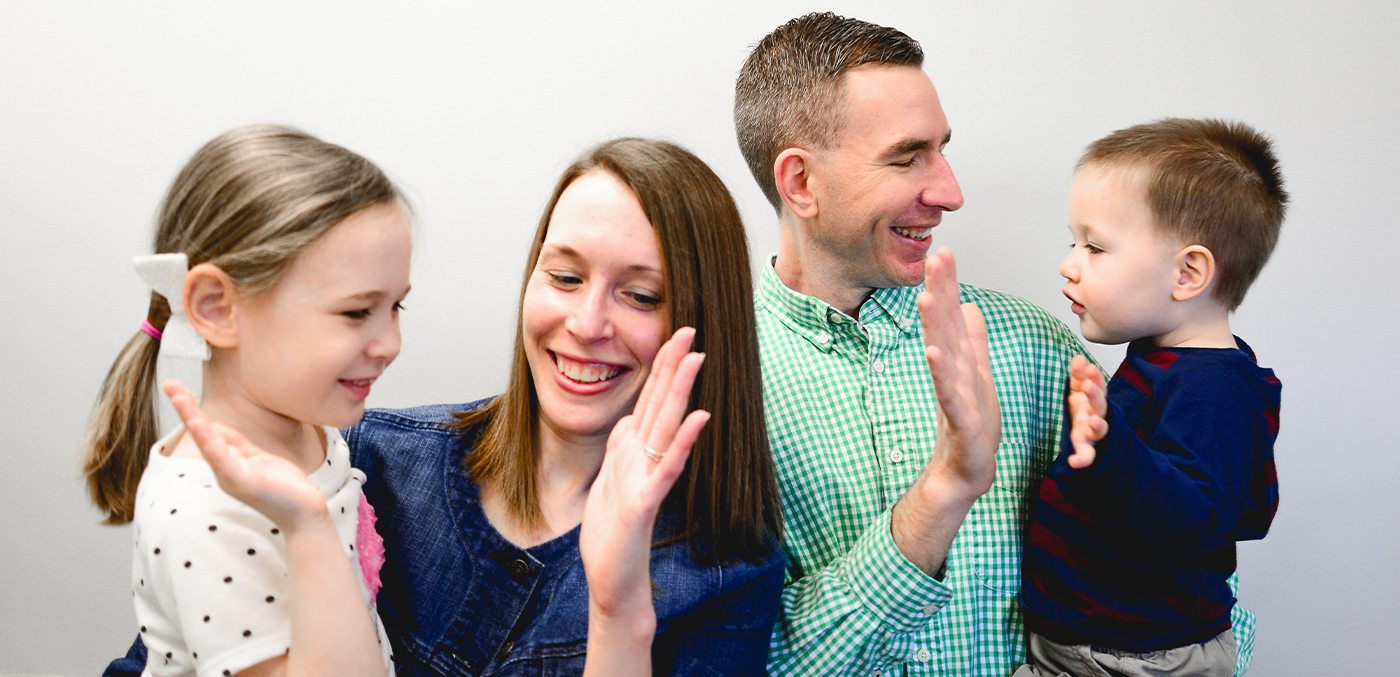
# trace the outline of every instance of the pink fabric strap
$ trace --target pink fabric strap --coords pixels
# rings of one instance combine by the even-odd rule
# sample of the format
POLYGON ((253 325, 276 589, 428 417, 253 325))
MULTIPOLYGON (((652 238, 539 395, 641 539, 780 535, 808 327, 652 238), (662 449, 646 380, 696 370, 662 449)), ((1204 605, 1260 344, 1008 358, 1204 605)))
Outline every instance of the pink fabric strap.
POLYGON ((153 325, 147 320, 143 320, 140 326, 141 330, 148 334, 154 339, 158 341, 162 338, 162 332, 153 325))

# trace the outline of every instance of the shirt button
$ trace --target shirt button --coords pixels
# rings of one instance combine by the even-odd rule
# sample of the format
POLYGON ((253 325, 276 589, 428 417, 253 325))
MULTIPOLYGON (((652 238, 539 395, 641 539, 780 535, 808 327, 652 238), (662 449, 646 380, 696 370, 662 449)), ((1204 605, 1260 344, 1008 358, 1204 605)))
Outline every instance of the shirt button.
POLYGON ((920 662, 928 662, 931 658, 931 652, 927 649, 920 649, 916 654, 916 659, 920 662))
POLYGON ((884 372, 885 366, 882 361, 877 359, 871 362, 871 370, 878 374, 884 372))
POLYGON ((899 449, 893 449, 889 454, 889 458, 892 463, 897 463, 901 462, 903 458, 903 452, 899 449))
POLYGON ((908 329, 912 324, 909 319, 906 318, 899 320, 899 326, 903 329, 908 329))
POLYGON ((517 559, 510 562, 508 566, 508 571, 511 578, 517 582, 523 582, 527 579, 530 572, 528 563, 522 559, 517 559))
POLYGON ((841 313, 833 310, 828 315, 829 321, 835 324, 840 324, 843 320, 841 313))
POLYGON ((508 655, 513 648, 513 641, 507 640, 499 649, 496 655, 497 660, 502 659, 508 655))
POLYGON ((883 677, 883 672, 880 670, 875 670, 873 673, 873 677, 883 677))
POLYGON ((831 340, 831 336, 825 333, 821 333, 816 336, 817 341, 823 345, 828 344, 831 340))
POLYGON ((922 613, 932 615, 938 611, 938 607, 935 603, 931 603, 922 609, 922 613))

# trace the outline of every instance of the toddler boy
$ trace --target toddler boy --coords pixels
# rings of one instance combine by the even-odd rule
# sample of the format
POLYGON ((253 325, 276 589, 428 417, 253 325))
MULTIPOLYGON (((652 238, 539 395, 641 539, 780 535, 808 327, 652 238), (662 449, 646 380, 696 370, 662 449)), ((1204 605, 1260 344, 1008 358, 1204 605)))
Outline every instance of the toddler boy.
POLYGON ((1211 120, 1167 119, 1118 131, 1091 144, 1079 163, 1071 194, 1070 227, 1075 242, 1059 271, 1068 281, 1064 288, 1087 340, 1106 344, 1130 342, 1127 356, 1110 383, 1081 356, 1072 360, 1065 441, 1035 496, 1025 550, 1023 597, 1030 663, 1015 675, 1233 675, 1236 659, 1230 616, 1235 600, 1226 581, 1236 569, 1236 542, 1265 536, 1279 499, 1272 451, 1278 428, 1280 385, 1271 370, 1257 366, 1252 349, 1232 334, 1228 319, 1272 252, 1288 200, 1269 140, 1245 125, 1211 120))

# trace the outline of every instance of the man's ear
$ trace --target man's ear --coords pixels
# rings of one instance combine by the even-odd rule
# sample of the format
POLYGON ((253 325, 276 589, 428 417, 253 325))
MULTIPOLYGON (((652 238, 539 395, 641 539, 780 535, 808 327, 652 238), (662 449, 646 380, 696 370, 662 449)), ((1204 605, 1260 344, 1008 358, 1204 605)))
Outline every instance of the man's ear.
POLYGON ((788 148, 778 155, 774 162, 773 172, 778 192, 788 210, 798 217, 804 219, 811 218, 818 213, 817 199, 814 190, 812 173, 814 157, 810 152, 801 148, 788 148))
POLYGON ((197 265, 188 271, 183 288, 183 303, 186 315, 193 327, 213 348, 231 348, 237 346, 237 334, 235 324, 234 303, 237 298, 237 293, 228 275, 221 269, 210 263, 206 262, 197 265))
POLYGON ((1176 257, 1176 277, 1172 293, 1173 299, 1177 301, 1186 301, 1210 290, 1216 270, 1214 258, 1209 249, 1199 245, 1190 245, 1180 250, 1176 257))

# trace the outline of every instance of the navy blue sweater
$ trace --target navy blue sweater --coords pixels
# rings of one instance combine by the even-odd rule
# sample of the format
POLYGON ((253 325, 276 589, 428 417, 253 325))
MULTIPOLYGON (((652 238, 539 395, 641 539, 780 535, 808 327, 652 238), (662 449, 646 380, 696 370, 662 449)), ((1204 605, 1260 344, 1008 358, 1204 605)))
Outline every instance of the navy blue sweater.
POLYGON ((1060 644, 1086 644, 1143 653, 1204 641, 1230 628, 1230 612, 1235 600, 1226 582, 1235 568, 1235 542, 1265 536, 1279 500, 1272 448, 1278 431, 1280 383, 1271 370, 1257 366, 1252 350, 1236 337, 1239 349, 1195 348, 1160 349, 1147 340, 1132 342, 1125 360, 1109 384, 1109 433, 1097 443, 1095 463, 1079 471, 1069 466, 1068 420, 1060 453, 1039 486, 1026 538, 1023 595, 1026 628, 1060 644))

